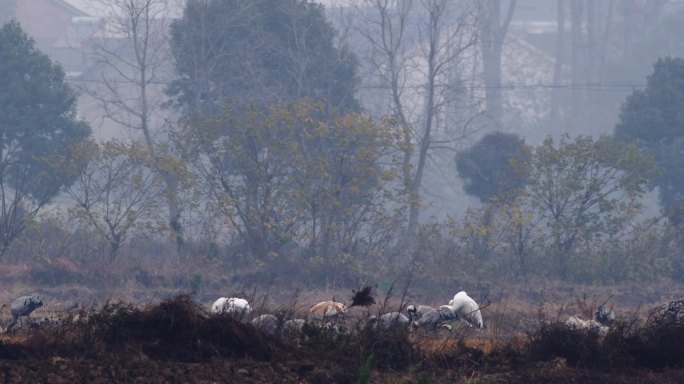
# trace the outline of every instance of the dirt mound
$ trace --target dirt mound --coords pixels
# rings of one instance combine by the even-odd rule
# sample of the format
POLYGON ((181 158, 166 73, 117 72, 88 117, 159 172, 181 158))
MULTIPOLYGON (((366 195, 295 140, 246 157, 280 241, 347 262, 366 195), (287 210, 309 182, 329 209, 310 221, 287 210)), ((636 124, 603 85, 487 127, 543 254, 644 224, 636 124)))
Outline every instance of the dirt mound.
POLYGON ((222 357, 235 359, 248 357, 259 360, 269 360, 276 352, 283 352, 283 346, 251 326, 229 316, 211 316, 187 295, 181 295, 155 305, 140 309, 128 304, 120 303, 106 304, 102 310, 97 312, 79 314, 81 320, 68 322, 60 327, 42 330, 31 335, 26 344, 36 355, 88 356, 101 355, 112 352, 128 352, 135 355, 142 354, 154 360, 195 361, 205 361, 213 357, 222 357))
POLYGON ((541 361, 557 358, 562 358, 570 365, 578 367, 597 369, 608 367, 615 369, 637 369, 648 370, 669 368, 684 369, 684 327, 634 327, 627 324, 618 325, 612 328, 603 339, 595 332, 588 330, 579 330, 569 329, 562 324, 553 324, 542 328, 532 335, 527 352, 530 360, 541 361))

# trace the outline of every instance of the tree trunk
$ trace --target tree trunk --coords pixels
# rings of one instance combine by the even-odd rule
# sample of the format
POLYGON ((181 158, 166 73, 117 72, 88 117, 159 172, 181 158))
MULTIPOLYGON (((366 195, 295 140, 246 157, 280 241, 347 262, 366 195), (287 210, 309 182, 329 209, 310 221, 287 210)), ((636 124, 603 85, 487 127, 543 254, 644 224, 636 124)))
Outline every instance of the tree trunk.
POLYGON ((415 244, 420 213, 420 190, 421 186, 431 140, 433 126, 436 110, 435 105, 436 83, 435 83, 438 72, 438 53, 441 31, 439 25, 443 10, 438 3, 432 3, 429 10, 430 16, 428 30, 429 29, 427 59, 428 64, 426 97, 425 114, 425 124, 420 142, 416 170, 411 184, 410 195, 409 218, 407 228, 407 234, 406 238, 409 242, 409 246, 407 249, 411 250, 415 244))
POLYGON ((570 112, 571 124, 570 129, 577 129, 581 124, 581 118, 584 104, 583 101, 583 92, 581 87, 581 83, 585 78, 585 62, 583 33, 582 28, 583 24, 584 0, 571 0, 570 6, 571 30, 571 99, 570 112))
MULTIPOLYGON (((437 114, 447 103, 446 87, 441 84, 444 75, 450 73, 461 53, 474 44, 477 31, 470 28, 476 27, 471 18, 475 18, 475 8, 468 8, 465 3, 448 0, 427 0, 419 2, 424 9, 417 13, 413 13, 413 2, 401 0, 394 1, 373 1, 373 6, 378 12, 379 18, 372 23, 378 27, 378 31, 370 30, 362 32, 382 58, 381 62, 374 62, 377 71, 387 83, 391 92, 391 112, 398 122, 401 140, 403 181, 408 202, 408 215, 405 234, 398 245, 401 265, 407 267, 414 252, 421 211, 421 190, 433 139, 434 130, 438 120, 437 114), (424 104, 421 118, 411 114, 412 103, 405 103, 406 84, 411 82, 411 67, 404 55, 409 55, 416 47, 420 48, 421 60, 427 62, 424 84, 424 104), (413 44, 407 36, 407 26, 413 20, 420 37, 418 44, 413 44), (463 3, 464 7, 450 11, 452 5, 463 3), (454 15, 459 21, 447 20, 454 15), (426 17, 421 19, 423 10, 426 17), (410 20, 409 15, 416 15, 410 20)), ((422 69, 415 69, 416 73, 423 75, 422 69)))
POLYGON ((554 88, 553 88, 551 97, 550 118, 551 126, 558 127, 561 120, 561 110, 560 106, 563 104, 562 99, 563 91, 560 87, 563 79, 563 68, 565 64, 566 41, 565 36, 565 22, 566 18, 565 14, 566 0, 557 0, 557 25, 556 52, 553 81, 554 88))
POLYGON ((492 120, 493 130, 500 131, 502 127, 503 103, 502 95, 500 91, 501 85, 501 74, 502 52, 503 43, 515 10, 516 0, 510 0, 506 18, 502 25, 501 20, 501 0, 487 0, 480 9, 480 34, 485 90, 486 112, 488 116, 492 120))

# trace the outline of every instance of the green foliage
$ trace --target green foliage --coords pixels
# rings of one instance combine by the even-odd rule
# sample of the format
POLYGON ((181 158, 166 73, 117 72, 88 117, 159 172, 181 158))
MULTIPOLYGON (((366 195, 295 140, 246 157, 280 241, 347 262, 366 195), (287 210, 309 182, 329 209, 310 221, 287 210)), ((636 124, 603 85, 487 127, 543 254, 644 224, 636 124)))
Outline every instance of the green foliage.
POLYGON ((396 147, 392 126, 384 122, 378 123, 357 114, 334 115, 324 121, 317 118, 323 115, 323 107, 305 102, 274 104, 264 110, 258 107, 242 108, 226 106, 221 116, 189 120, 177 140, 198 173, 206 176, 200 192, 212 199, 212 209, 224 216, 250 254, 262 261, 272 263, 282 259, 282 250, 294 241, 312 264, 343 269, 351 267, 359 256, 383 255, 385 246, 392 238, 392 217, 386 210, 386 204, 393 196, 390 186, 398 173, 390 155, 396 147))
POLYGON ((565 135, 557 145, 548 137, 541 146, 535 148, 530 165, 530 176, 527 193, 528 205, 540 218, 553 253, 557 260, 558 271, 561 277, 567 277, 569 256, 578 243, 589 243, 620 233, 628 221, 634 218, 641 210, 640 198, 643 194, 649 180, 657 171, 650 157, 639 152, 634 145, 617 142, 605 136, 595 140, 589 137, 579 137, 572 141, 565 135))
POLYGON ((511 259, 500 260, 498 264, 503 265, 505 271, 512 272, 517 276, 527 276, 533 269, 540 273, 546 272, 537 264, 541 264, 535 256, 535 252, 543 241, 539 226, 541 219, 527 205, 522 193, 518 198, 508 203, 500 204, 492 204, 485 209, 492 209, 492 225, 496 227, 491 231, 496 232, 504 255, 509 255, 511 259))
POLYGON ((660 248, 672 241, 662 241, 662 229, 651 226, 651 236, 637 236, 644 230, 628 232, 641 210, 640 199, 645 191, 650 177, 657 173, 652 160, 633 145, 603 137, 596 139, 581 136, 573 140, 566 136, 556 143, 549 137, 542 145, 530 149, 527 163, 529 175, 527 185, 508 198, 490 198, 481 209, 469 209, 462 219, 426 225, 419 235, 421 268, 416 272, 434 279, 444 279, 444 285, 449 285, 453 279, 461 284, 465 281, 484 289, 493 278, 523 278, 532 274, 589 282, 608 283, 633 279, 645 280, 668 274, 668 251, 660 248))
POLYGON ((485 136, 473 146, 455 157, 458 174, 464 181, 464 188, 466 193, 479 198, 483 202, 493 197, 504 198, 504 195, 514 195, 518 189, 524 187, 526 166, 528 159, 528 153, 523 139, 514 134, 495 132, 485 136))
POLYGON ((653 73, 648 77, 647 86, 644 90, 635 90, 623 105, 621 112, 620 121, 615 128, 615 138, 627 140, 638 140, 641 145, 652 153, 657 164, 664 169, 664 173, 654 180, 654 185, 659 187, 661 205, 668 208, 674 203, 684 198, 684 161, 681 154, 684 149, 684 75, 684 58, 660 58, 655 64, 653 73))
POLYGON ((65 81, 63 70, 46 56, 35 49, 34 43, 22 30, 16 20, 5 24, 0 30, 0 149, 2 153, 0 179, 2 206, 0 236, 1 247, 3 252, 15 236, 23 230, 24 220, 33 217, 41 207, 48 203, 62 188, 71 184, 79 173, 79 164, 73 153, 77 143, 86 139, 91 134, 88 124, 76 120, 76 97, 65 81))
POLYGON ((75 175, 70 168, 62 168, 68 160, 69 150, 73 144, 86 138, 90 133, 90 128, 83 122, 76 121, 76 99, 74 93, 64 80, 64 73, 58 65, 52 63, 48 57, 34 48, 34 43, 22 30, 17 22, 13 21, 4 25, 0 31, 0 145, 3 151, 3 162, 5 169, 2 173, 4 181, 11 187, 20 189, 34 199, 41 200, 49 198, 61 186, 73 181, 75 175))
POLYGON ((140 142, 125 143, 113 139, 98 146, 93 143, 83 150, 90 161, 79 177, 78 182, 67 191, 75 205, 71 212, 73 216, 96 230, 110 245, 111 257, 115 256, 121 244, 134 229, 144 233, 157 233, 165 226, 161 214, 162 197, 165 187, 162 177, 154 168, 156 159, 147 146, 140 142))
POLYGON ((371 353, 371 355, 367 357, 363 363, 359 376, 358 383, 361 384, 366 384, 370 383, 371 375, 374 363, 374 357, 371 353))
POLYGON ((683 135, 684 131, 681 127, 684 122, 684 117, 681 112, 684 101, 684 59, 680 58, 661 58, 655 63, 653 73, 648 77, 647 86, 644 90, 635 90, 628 98, 621 111, 621 119, 615 129, 615 136, 619 138, 636 139, 652 144, 672 139, 683 135))
POLYGON ((171 45, 179 78, 170 86, 169 93, 180 107, 185 108, 187 114, 218 114, 225 102, 264 103, 297 99, 304 97, 325 100, 333 107, 344 110, 359 109, 353 94, 356 83, 356 58, 344 48, 338 48, 333 45, 334 31, 325 18, 321 5, 302 0, 270 1, 215 0, 203 1, 193 0, 187 2, 182 17, 171 25, 171 45))

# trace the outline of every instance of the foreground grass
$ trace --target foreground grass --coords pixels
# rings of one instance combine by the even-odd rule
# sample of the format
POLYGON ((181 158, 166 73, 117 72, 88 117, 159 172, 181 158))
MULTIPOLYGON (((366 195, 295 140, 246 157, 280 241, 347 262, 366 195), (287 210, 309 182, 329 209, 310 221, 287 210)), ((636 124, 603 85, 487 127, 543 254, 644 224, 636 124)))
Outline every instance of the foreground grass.
POLYGON ((333 336, 313 326, 303 337, 284 339, 263 334, 248 323, 227 317, 211 316, 189 296, 182 295, 140 309, 125 303, 108 304, 78 321, 67 319, 62 326, 35 330, 5 338, 0 343, 0 381, 8 382, 179 382, 288 383, 585 383, 681 383, 684 378, 684 329, 677 327, 648 328, 631 324, 619 324, 604 339, 590 332, 572 331, 552 323, 541 326, 533 332, 504 339, 484 337, 467 328, 459 328, 451 334, 423 334, 400 331, 372 331, 359 322, 348 325, 348 334, 333 336))

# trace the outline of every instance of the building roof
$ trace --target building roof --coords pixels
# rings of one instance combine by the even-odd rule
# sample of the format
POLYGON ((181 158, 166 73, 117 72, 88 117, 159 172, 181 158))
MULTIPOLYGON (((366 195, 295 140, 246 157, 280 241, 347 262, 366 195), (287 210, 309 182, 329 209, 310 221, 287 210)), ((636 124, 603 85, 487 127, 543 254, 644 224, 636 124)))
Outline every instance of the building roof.
MULTIPOLYGON (((116 6, 104 0, 53 0, 61 2, 90 16, 99 17, 105 19, 107 19, 115 16, 116 11, 116 6)), ((173 1, 163 0, 154 3, 155 8, 156 6, 162 7, 163 9, 159 14, 169 18, 177 18, 182 14, 183 6, 182 2, 178 1, 173 1)))
POLYGON ((100 17, 104 18, 109 15, 110 7, 106 3, 100 0, 52 0, 54 1, 66 4, 67 6, 77 10, 83 14, 83 16, 89 16, 100 17))
POLYGON ((76 16, 87 16, 87 14, 81 8, 73 6, 69 1, 65 0, 52 0, 56 5, 61 7, 65 9, 67 12, 72 13, 76 16))

